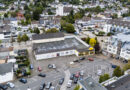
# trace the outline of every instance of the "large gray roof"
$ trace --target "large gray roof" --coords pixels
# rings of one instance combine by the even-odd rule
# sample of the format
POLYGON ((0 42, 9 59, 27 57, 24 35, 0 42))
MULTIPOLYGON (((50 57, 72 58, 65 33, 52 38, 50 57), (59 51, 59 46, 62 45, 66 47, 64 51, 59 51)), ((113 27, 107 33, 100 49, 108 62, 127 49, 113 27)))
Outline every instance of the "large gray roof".
POLYGON ((106 22, 109 24, 114 24, 112 25, 122 26, 130 28, 130 22, 126 21, 119 20, 115 19, 111 19, 106 22))
POLYGON ((13 68, 13 63, 3 63, 5 64, 0 64, 0 75, 2 75, 6 73, 11 72, 13 68))
POLYGON ((56 33, 52 33, 44 34, 36 34, 32 35, 32 40, 37 40, 44 39, 53 38, 57 38, 64 37, 64 34, 60 32, 56 33))
POLYGON ((105 87, 109 90, 130 90, 130 75, 127 75, 120 78, 120 79, 115 82, 114 82, 111 84, 105 87))
POLYGON ((85 79, 78 82, 87 90, 107 90, 107 89, 94 80, 90 77, 89 77, 85 79))
POLYGON ((33 46, 33 50, 34 50, 36 54, 40 54, 54 52, 66 50, 74 50, 72 49, 80 50, 80 49, 84 50, 88 50, 89 47, 86 46, 79 41, 75 38, 67 38, 64 40, 52 42, 42 43, 34 44, 33 46))

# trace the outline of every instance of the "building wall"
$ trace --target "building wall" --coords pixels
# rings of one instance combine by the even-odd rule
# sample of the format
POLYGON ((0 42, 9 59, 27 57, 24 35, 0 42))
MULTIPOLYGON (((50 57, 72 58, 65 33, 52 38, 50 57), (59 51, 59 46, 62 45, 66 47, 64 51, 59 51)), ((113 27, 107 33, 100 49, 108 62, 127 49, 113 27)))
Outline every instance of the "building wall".
POLYGON ((68 50, 64 51, 56 52, 51 53, 41 54, 35 55, 36 60, 37 60, 45 59, 52 58, 59 56, 64 56, 71 55, 75 54, 75 50, 68 50))
POLYGON ((121 57, 127 60, 129 60, 130 58, 130 51, 125 50, 121 49, 120 56, 121 57))
POLYGON ((117 47, 110 45, 108 45, 107 48, 108 53, 115 54, 117 54, 117 47))
POLYGON ((35 40, 31 41, 34 43, 43 43, 48 42, 59 41, 64 40, 64 37, 60 37, 62 38, 55 38, 47 39, 35 40))
POLYGON ((4 83, 10 81, 14 80, 13 79, 13 74, 14 76, 13 71, 12 69, 12 72, 7 73, 3 75, 0 75, 0 83, 4 83))

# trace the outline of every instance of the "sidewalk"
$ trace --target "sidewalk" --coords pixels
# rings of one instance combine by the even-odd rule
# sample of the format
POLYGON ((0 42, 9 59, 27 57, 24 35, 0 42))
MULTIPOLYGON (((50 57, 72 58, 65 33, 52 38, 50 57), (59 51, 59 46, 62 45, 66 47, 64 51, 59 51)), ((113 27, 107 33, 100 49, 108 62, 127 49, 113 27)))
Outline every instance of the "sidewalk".
POLYGON ((67 70, 63 73, 65 73, 65 79, 63 84, 62 85, 60 90, 68 90, 66 89, 67 83, 69 80, 70 75, 70 71, 68 70, 67 70))

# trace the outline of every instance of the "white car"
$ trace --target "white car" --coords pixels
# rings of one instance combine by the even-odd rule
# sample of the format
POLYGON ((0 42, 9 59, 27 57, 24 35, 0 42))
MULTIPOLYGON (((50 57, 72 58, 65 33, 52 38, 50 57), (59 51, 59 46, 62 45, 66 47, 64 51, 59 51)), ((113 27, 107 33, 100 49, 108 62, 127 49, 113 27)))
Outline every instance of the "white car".
POLYGON ((9 82, 7 82, 7 84, 10 88, 14 88, 15 86, 13 83, 9 82))
POLYGON ((97 73, 97 75, 100 75, 98 76, 102 75, 102 70, 98 70, 97 73))
POLYGON ((51 86, 49 90, 55 90, 55 87, 53 86, 51 86))
POLYGON ((83 76, 84 75, 84 71, 82 71, 84 70, 80 71, 80 75, 83 76))
POLYGON ((52 68, 55 69, 56 69, 56 65, 54 64, 52 64, 52 68))
POLYGON ((67 88, 70 88, 72 85, 72 80, 69 80, 67 84, 67 88))

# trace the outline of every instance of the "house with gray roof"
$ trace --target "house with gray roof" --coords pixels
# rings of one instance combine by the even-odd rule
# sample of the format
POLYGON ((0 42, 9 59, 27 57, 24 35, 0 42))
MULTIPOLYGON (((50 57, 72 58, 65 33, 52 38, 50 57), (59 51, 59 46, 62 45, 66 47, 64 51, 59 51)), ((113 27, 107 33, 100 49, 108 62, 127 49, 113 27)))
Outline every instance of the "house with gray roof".
POLYGON ((95 81, 92 77, 89 77, 83 80, 78 81, 78 83, 80 86, 80 90, 108 90, 99 83, 95 81))
POLYGON ((106 30, 105 30, 108 34, 108 32, 117 33, 130 31, 130 22, 128 21, 124 21, 120 19, 112 19, 105 21, 107 22, 105 26, 106 26, 106 30))
POLYGON ((13 63, 3 63, 5 64, 0 64, 0 83, 4 83, 10 81, 12 81, 14 76, 13 69, 13 63))
POLYGON ((130 31, 125 33, 120 33, 111 37, 109 41, 109 43, 107 47, 107 50, 110 55, 116 57, 116 58, 120 58, 124 60, 129 60, 130 58, 130 31))

